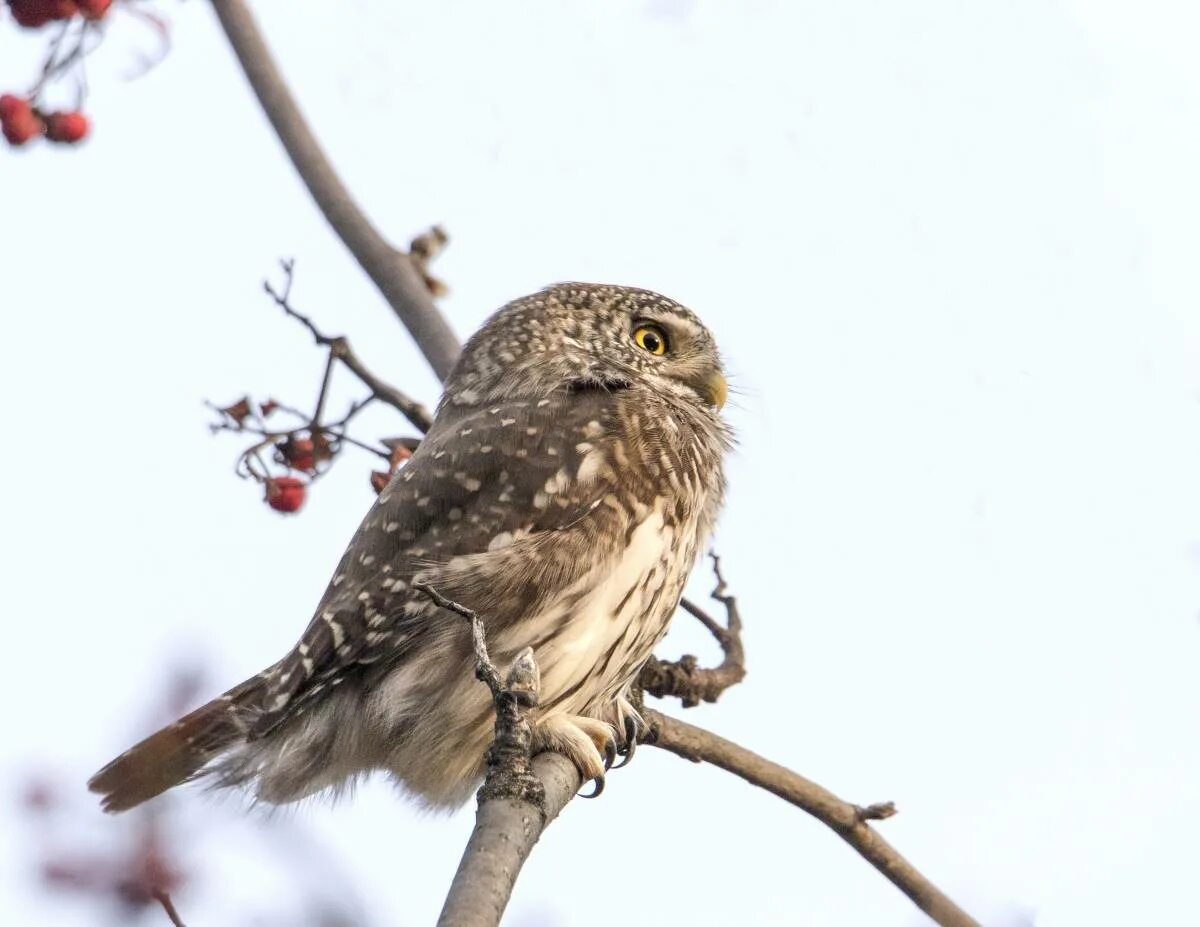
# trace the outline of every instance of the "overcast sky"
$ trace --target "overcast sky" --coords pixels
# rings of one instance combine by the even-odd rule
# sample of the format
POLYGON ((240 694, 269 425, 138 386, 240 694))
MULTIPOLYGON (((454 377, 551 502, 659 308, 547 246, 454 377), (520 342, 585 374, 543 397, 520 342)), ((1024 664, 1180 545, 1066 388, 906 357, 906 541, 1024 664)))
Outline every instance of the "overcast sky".
MULTIPOLYGON (((289 79, 348 184, 395 241, 441 221, 454 239, 435 269, 453 288, 443 307, 463 336, 501 303, 555 281, 577 279, 650 286, 692 306, 715 331, 741 391, 728 412, 741 437, 717 542, 745 613, 750 675, 743 687, 686 716, 812 777, 853 802, 895 800, 902 813, 879 828, 907 857, 991 927, 1200 922, 1193 828, 1200 809, 1200 489, 1200 66, 1195 5, 1163 2, 747 2, 292 2, 255 4, 289 79)), ((277 257, 297 257, 296 302, 330 330, 347 332, 376 371, 430 402, 437 382, 309 201, 238 73, 205 3, 167 4, 174 46, 160 67, 132 83, 122 78, 153 39, 125 17, 89 69, 95 137, 80 150, 0 151, 0 246, 4 419, 1 551, 7 634, 1 785, 48 765, 74 786, 145 730, 169 662, 204 661, 212 694, 275 660, 294 642, 370 498, 364 457, 343 461, 297 519, 274 515, 231 473, 237 441, 208 435, 202 400, 254 395, 310 402, 322 358, 259 292, 277 257)), ((573 802, 533 854, 514 898, 512 924, 917 925, 923 920, 901 894, 816 821, 724 774, 645 749, 596 802, 573 802)), ((291 823, 319 836, 381 924, 431 924, 474 818, 422 816, 379 781, 345 805, 299 809, 291 823)), ((204 879, 176 899, 191 924, 240 924, 288 904, 286 884, 231 836, 194 848, 204 879)), ((6 923, 93 924, 96 916, 36 890, 25 821, 0 824, 0 896, 6 923)), ((0 89, 19 89, 33 72, 42 43, 0 24, 0 89)), ((713 649, 683 618, 663 654, 713 649)), ((367 436, 405 431, 382 413, 364 424, 367 436)), ((117 825, 89 811, 78 823, 92 834, 117 825)))

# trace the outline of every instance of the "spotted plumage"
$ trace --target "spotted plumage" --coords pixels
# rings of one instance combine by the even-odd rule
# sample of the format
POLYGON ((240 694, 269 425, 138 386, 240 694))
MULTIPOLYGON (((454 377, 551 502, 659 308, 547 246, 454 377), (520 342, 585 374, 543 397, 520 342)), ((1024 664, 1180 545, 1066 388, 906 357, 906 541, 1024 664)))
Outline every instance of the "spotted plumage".
POLYGON ((492 656, 502 666, 531 646, 542 673, 535 746, 565 752, 588 778, 603 774, 603 754, 636 716, 626 697, 631 683, 667 627, 690 569, 715 520, 723 492, 721 460, 730 438, 717 412, 726 395, 719 356, 709 333, 689 310, 653 292, 612 286, 561 284, 510 304, 493 316, 468 343, 449 380, 429 434, 380 495, 342 557, 303 637, 282 660, 115 759, 90 781, 110 811, 128 808, 196 775, 207 774, 219 785, 247 785, 260 800, 278 804, 345 787, 372 770, 385 770, 428 806, 454 806, 468 798, 480 779, 493 724, 487 690, 474 680, 468 629, 462 619, 438 608, 412 585, 419 581, 482 615, 492 656))

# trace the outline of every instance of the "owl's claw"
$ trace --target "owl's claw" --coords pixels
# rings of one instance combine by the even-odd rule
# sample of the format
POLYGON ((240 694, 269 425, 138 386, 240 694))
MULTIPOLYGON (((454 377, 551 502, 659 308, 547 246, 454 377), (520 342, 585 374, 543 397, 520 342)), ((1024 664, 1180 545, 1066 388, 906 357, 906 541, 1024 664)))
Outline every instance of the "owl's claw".
POLYGON ((626 715, 623 720, 625 740, 623 756, 620 762, 610 768, 619 769, 629 764, 633 757, 638 745, 638 740, 641 730, 641 726, 634 715, 626 715))
POLYGON ((599 797, 605 788, 606 778, 602 773, 590 781, 594 783, 594 788, 592 792, 588 794, 581 794, 579 797, 586 799, 593 799, 599 797))
POLYGON ((605 774, 617 758, 617 745, 613 727, 609 724, 590 717, 568 715, 549 715, 541 719, 535 729, 533 751, 549 750, 565 756, 575 765, 583 781, 595 783, 594 790, 585 797, 593 798, 601 795, 605 784, 605 774))

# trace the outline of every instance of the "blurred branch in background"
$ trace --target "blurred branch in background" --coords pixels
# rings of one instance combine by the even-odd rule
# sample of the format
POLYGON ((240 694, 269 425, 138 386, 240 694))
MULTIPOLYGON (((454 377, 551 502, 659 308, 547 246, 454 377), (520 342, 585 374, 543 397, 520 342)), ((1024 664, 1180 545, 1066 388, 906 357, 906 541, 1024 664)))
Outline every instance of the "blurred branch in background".
MULTIPOLYGON (((352 885, 340 877, 340 869, 305 829, 283 815, 254 820, 255 841, 232 837, 232 829, 246 825, 240 807, 215 806, 202 791, 180 790, 118 818, 106 818, 104 828, 88 832, 78 825, 94 808, 75 788, 60 788, 53 773, 31 776, 22 796, 22 809, 36 836, 29 843, 40 848, 37 865, 43 887, 57 895, 93 898, 104 922, 125 925, 138 921, 185 923, 188 898, 202 898, 209 889, 202 860, 197 859, 193 847, 212 837, 219 842, 235 840, 243 850, 249 842, 266 866, 282 868, 294 888, 293 907, 304 911, 301 921, 291 914, 266 912, 257 923, 297 924, 301 927, 369 927, 364 908, 352 885)), ((205 675, 193 668, 178 667, 170 675, 164 695, 146 720, 145 729, 153 730, 197 706, 205 675)))

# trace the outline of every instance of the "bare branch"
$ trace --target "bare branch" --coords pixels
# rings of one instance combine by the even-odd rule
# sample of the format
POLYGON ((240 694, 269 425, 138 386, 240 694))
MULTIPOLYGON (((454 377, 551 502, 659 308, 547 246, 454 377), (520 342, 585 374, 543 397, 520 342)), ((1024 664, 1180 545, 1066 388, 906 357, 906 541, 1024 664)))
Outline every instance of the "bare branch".
MULTIPOLYGON (((459 603, 442 596, 437 590, 425 583, 413 582, 412 589, 425 595, 440 608, 452 611, 464 618, 470 623, 473 649, 476 660, 476 677, 488 686, 494 699, 499 699, 503 691, 503 684, 498 671, 490 659, 486 644, 486 632, 482 621, 476 612, 459 603)), ((536 678, 537 667, 534 663, 531 679, 532 683, 533 699, 528 704, 536 704, 537 688, 536 678)), ((532 661, 532 650, 529 657, 532 661)))
POLYGON ((243 0, 212 0, 213 8, 251 86, 288 155, 324 216, 411 334, 438 377, 445 380, 459 354, 459 343, 444 316, 437 308, 430 291, 410 256, 392 247, 368 219, 340 179, 300 111, 269 50, 254 19, 243 0))
POLYGON ((875 804, 863 808, 844 801, 821 786, 724 738, 648 708, 643 713, 650 729, 644 741, 692 761, 710 763, 778 796, 817 818, 832 829, 942 927, 979 927, 978 923, 931 882, 865 822, 889 817, 897 811, 891 803, 875 804))
POLYGON ((323 333, 309 317, 296 310, 291 303, 291 292, 295 271, 294 261, 285 260, 280 262, 285 277, 282 289, 277 289, 268 281, 264 281, 264 290, 284 313, 307 328, 316 343, 329 349, 331 355, 347 367, 370 390, 373 397, 395 408, 422 432, 427 432, 432 424, 432 415, 426 407, 372 373, 352 349, 348 340, 343 336, 330 336, 323 333))
POLYGON ((735 597, 729 594, 721 571, 719 558, 714 552, 710 556, 718 584, 710 596, 725 607, 727 619, 724 627, 699 606, 686 599, 681 600, 682 608, 698 619, 717 640, 724 654, 721 664, 714 668, 701 668, 693 655, 688 654, 675 661, 664 661, 652 656, 639 673, 639 684, 645 692, 657 697, 679 697, 684 708, 694 707, 702 702, 714 703, 726 689, 741 682, 746 676, 744 648, 741 637, 742 624, 735 597))
POLYGON ((488 755, 488 773, 478 795, 477 823, 462 857, 438 922, 445 927, 497 927, 522 866, 543 830, 580 787, 580 775, 571 762, 558 754, 544 754, 531 761, 532 727, 529 716, 538 699, 541 678, 531 648, 525 648, 517 657, 504 680, 488 655, 484 623, 476 612, 441 595, 429 585, 418 582, 412 586, 439 606, 463 617, 470 623, 477 678, 489 686, 496 711, 496 736, 488 755))
POLYGON ((477 813, 477 822, 465 850, 438 921, 439 927, 496 927, 500 922, 522 867, 546 826, 553 820, 581 786, 580 776, 573 763, 558 753, 542 753, 533 760, 532 773, 544 786, 544 800, 541 810, 524 801, 500 798, 481 801, 477 813))

